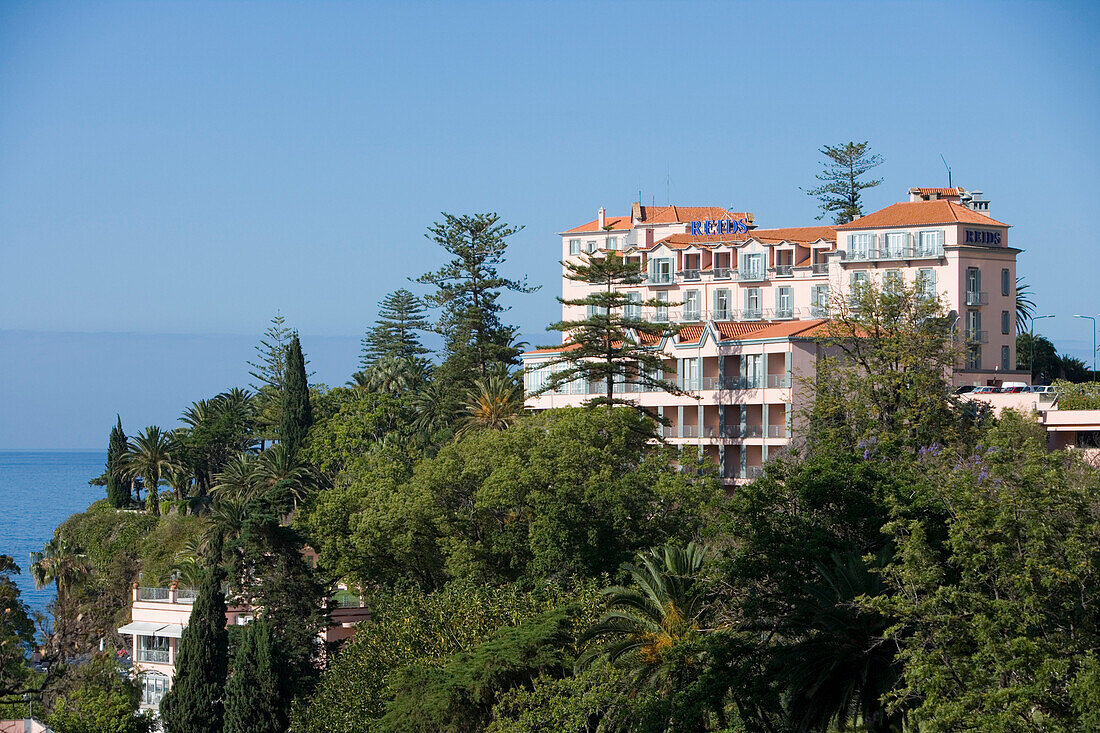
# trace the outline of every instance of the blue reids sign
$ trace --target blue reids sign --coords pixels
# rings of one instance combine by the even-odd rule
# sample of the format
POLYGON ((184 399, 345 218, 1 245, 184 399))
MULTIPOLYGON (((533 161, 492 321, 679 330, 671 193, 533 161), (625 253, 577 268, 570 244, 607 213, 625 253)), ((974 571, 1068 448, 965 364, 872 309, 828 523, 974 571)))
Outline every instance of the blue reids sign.
POLYGON ((748 229, 746 218, 736 219, 727 219, 694 221, 690 222, 692 236, 700 236, 726 234, 741 233, 746 233, 748 229))

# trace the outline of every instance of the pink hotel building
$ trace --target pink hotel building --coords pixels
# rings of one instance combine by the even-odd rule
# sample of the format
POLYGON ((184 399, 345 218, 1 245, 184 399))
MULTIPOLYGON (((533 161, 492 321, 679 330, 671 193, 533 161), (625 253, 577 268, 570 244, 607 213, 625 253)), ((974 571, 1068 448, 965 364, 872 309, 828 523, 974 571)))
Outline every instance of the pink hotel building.
MULTIPOLYGON (((667 356, 667 378, 694 394, 682 398, 658 391, 641 392, 630 382, 614 387, 670 421, 663 434, 672 443, 695 445, 720 466, 724 477, 732 482, 758 477, 768 456, 790 443, 794 418, 805 398, 797 387, 797 376, 811 374, 830 301, 862 283, 906 280, 942 297, 959 318, 957 331, 966 344, 966 357, 953 376, 957 384, 998 384, 1003 380, 1030 381, 1030 373, 1016 371, 1015 277, 1018 250, 1008 245, 1008 225, 989 217, 989 202, 978 192, 955 188, 910 188, 908 201, 894 204, 844 225, 757 229, 753 215, 714 207, 643 206, 635 202, 629 216, 607 216, 601 207, 595 220, 561 233, 561 259, 565 263, 593 253, 616 252, 639 263, 648 276, 642 284, 623 287, 636 301, 667 300, 669 307, 632 306, 647 319, 685 324, 678 334, 653 345, 667 356)), ((540 349, 523 354, 528 409, 578 405, 604 388, 598 384, 573 383, 566 388, 536 396, 532 394, 545 384, 556 349, 540 349)), ((589 286, 563 278, 563 299, 584 298, 589 286)), ((584 319, 583 308, 563 306, 563 319, 584 319)))

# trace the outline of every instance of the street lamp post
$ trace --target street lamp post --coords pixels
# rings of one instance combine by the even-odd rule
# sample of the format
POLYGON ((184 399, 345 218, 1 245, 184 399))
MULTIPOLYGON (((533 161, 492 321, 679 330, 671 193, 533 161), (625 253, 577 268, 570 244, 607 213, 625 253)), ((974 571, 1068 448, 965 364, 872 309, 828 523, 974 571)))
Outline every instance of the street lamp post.
POLYGON ((1032 382, 1034 382, 1036 373, 1034 364, 1035 346, 1034 321, 1046 318, 1055 318, 1053 314, 1035 316, 1030 319, 1030 354, 1029 365, 1032 377, 1032 382))
POLYGON ((1075 314, 1074 317, 1079 318, 1087 319, 1091 320, 1093 325, 1092 334, 1093 338, 1092 343, 1092 362, 1093 362, 1091 378, 1095 382, 1096 372, 1096 318, 1093 316, 1075 314))

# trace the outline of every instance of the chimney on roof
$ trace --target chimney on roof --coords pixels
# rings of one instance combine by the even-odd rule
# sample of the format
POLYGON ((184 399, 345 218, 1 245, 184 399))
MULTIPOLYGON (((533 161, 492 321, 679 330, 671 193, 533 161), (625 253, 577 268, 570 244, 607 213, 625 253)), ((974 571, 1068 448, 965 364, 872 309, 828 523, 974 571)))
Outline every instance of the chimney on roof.
POLYGON ((606 223, 606 215, 604 207, 601 206, 598 211, 598 228, 603 229, 606 223))
POLYGON ((632 206, 632 223, 636 223, 642 219, 642 211, 640 202, 635 202, 632 206))
POLYGON ((974 190, 962 196, 961 203, 974 211, 987 215, 989 215, 989 208, 990 204, 989 200, 985 199, 981 190, 974 190))

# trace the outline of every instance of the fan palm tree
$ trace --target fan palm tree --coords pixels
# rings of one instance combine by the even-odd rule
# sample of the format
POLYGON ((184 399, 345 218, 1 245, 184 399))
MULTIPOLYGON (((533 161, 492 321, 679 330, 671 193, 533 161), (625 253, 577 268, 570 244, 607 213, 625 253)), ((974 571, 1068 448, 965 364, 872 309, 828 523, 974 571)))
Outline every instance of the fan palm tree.
POLYGON ((224 466, 223 470, 214 476, 214 484, 211 492, 217 499, 232 499, 243 503, 248 501, 261 491, 261 479, 258 472, 258 461, 254 454, 243 452, 238 454, 224 466))
POLYGON ((1035 310, 1035 306, 1030 287, 1022 277, 1016 277, 1016 319, 1017 333, 1022 333, 1028 330, 1029 323, 1034 315, 1035 310))
POLYGON ((705 589, 697 580, 706 557, 706 548, 690 542, 685 548, 669 544, 639 554, 639 565, 623 564, 633 582, 631 587, 613 586, 602 591, 609 607, 599 622, 585 635, 590 645, 578 662, 584 666, 602 658, 625 671, 629 686, 634 690, 645 688, 666 691, 673 682, 668 653, 677 643, 701 632, 700 623, 705 607, 705 589))
POLYGON ((473 389, 468 393, 464 408, 464 423, 461 431, 481 429, 503 430, 515 422, 522 412, 524 403, 523 391, 510 376, 499 372, 485 379, 475 380, 473 389))
POLYGON ((850 723, 860 721, 871 733, 901 730, 904 713, 888 713, 882 700, 900 679, 901 665, 896 656, 897 644, 886 639, 884 635, 893 622, 878 612, 868 609, 856 600, 862 597, 875 597, 886 593, 886 586, 878 569, 886 563, 889 554, 882 552, 874 564, 868 565, 857 553, 834 555, 830 564, 818 566, 819 581, 808 588, 808 601, 803 612, 784 631, 794 640, 776 656, 776 669, 784 680, 791 697, 790 705, 796 729, 802 731, 831 729, 832 725, 842 730, 850 723))
POLYGON ((394 357, 390 356, 378 360, 367 369, 354 375, 352 385, 366 391, 391 394, 396 396, 417 390, 429 379, 431 367, 427 360, 416 357, 394 357))
POLYGON ((124 458, 124 465, 131 476, 141 476, 147 493, 147 502, 150 513, 154 515, 160 515, 158 488, 162 475, 176 466, 172 455, 174 443, 170 435, 156 426, 149 426, 129 442, 129 448, 124 458))
POLYGON ((86 555, 82 549, 66 538, 53 538, 44 546, 42 551, 30 553, 31 562, 30 571, 37 588, 41 589, 51 583, 56 583, 58 604, 62 606, 70 590, 84 581, 91 569, 86 555))

